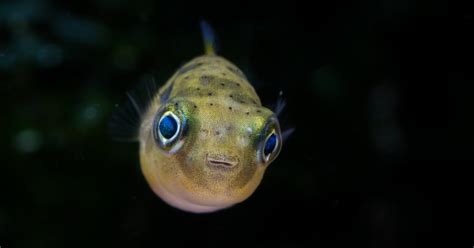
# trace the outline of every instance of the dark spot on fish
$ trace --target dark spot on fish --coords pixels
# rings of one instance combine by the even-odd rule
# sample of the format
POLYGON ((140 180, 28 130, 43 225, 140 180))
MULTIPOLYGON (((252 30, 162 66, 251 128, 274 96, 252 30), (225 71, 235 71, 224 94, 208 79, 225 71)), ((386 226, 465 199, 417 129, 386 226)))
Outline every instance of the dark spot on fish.
POLYGON ((212 81, 214 80, 214 76, 208 75, 204 75, 200 77, 200 81, 201 83, 207 85, 205 84, 209 84, 212 81))
POLYGON ((216 135, 220 135, 220 132, 218 131, 215 132, 216 135))
POLYGON ((238 87, 240 87, 240 83, 230 80, 226 80, 230 85, 234 85, 238 87))
POLYGON ((257 102, 253 99, 252 98, 252 103, 255 104, 257 104, 257 102))
POLYGON ((179 105, 177 101, 175 104, 175 107, 179 107, 177 106, 179 105))
POLYGON ((242 78, 244 77, 243 73, 238 69, 230 66, 225 67, 230 71, 237 75, 238 76, 242 78))
POLYGON ((228 75, 227 74, 223 72, 222 75, 224 76, 228 75))
POLYGON ((193 105, 193 106, 196 110, 197 106, 197 105, 193 105))
POLYGON ((220 86, 225 86, 225 84, 223 83, 219 83, 222 85, 220 86))
POLYGON ((210 106, 213 106, 213 103, 209 103, 210 106))
POLYGON ((232 110, 232 107, 229 107, 229 110, 232 110))
POLYGON ((226 127, 227 132, 228 131, 232 130, 233 126, 232 128, 232 125, 230 125, 226 127))
POLYGON ((247 112, 246 111, 246 115, 249 115, 251 113, 247 112))
POLYGON ((197 90, 199 91, 200 89, 198 86, 197 90))
POLYGON ((209 91, 208 96, 212 96, 213 94, 214 93, 210 92, 209 91))
POLYGON ((257 110, 257 113, 261 113, 261 110, 257 110))
POLYGON ((229 94, 229 97, 233 99, 236 102, 241 104, 245 104, 250 103, 252 99, 246 95, 245 94, 241 94, 237 92, 232 92, 232 94, 229 94))
POLYGON ((231 80, 224 78, 217 77, 216 79, 215 77, 216 82, 221 84, 221 85, 223 84, 227 86, 232 86, 236 84, 237 83, 233 80, 231 80))

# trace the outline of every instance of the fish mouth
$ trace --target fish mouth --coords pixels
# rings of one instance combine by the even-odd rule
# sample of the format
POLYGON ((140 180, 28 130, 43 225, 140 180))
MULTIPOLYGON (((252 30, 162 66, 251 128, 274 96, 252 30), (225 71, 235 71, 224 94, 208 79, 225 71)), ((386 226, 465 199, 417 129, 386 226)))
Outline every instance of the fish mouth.
POLYGON ((215 168, 219 168, 228 169, 236 167, 239 163, 239 161, 237 157, 233 156, 228 156, 220 154, 207 154, 206 157, 206 162, 208 166, 215 168))

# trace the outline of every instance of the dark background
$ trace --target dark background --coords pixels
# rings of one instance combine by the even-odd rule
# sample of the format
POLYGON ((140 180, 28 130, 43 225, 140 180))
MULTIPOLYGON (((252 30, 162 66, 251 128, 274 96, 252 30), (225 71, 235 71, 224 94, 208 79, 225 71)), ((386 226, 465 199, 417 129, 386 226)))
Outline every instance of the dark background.
POLYGON ((289 247, 469 247, 474 245, 470 186, 474 154, 473 5, 442 1, 380 0, 347 2, 335 1, 318 1, 311 4, 230 2, 217 3, 169 1, 116 1, 0 0, 0 90, 3 108, 1 114, 0 247, 162 247, 184 245, 192 246, 289 247), (110 140, 106 128, 114 105, 123 101, 126 92, 141 82, 153 79, 163 83, 180 65, 203 51, 198 21, 205 18, 216 30, 222 55, 235 63, 247 74, 266 106, 273 106, 281 89, 288 104, 281 121, 285 128, 295 127, 296 131, 286 143, 280 156, 269 168, 260 187, 248 200, 232 208, 211 214, 199 215, 182 212, 168 206, 152 193, 139 170, 137 143, 118 143, 110 140))

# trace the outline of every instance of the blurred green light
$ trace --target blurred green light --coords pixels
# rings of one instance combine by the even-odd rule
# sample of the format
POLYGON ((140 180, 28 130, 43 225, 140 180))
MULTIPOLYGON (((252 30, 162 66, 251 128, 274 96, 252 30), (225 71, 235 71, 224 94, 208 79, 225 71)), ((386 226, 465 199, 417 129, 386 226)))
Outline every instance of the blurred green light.
POLYGON ((18 152, 25 153, 31 153, 36 151, 41 147, 42 141, 41 134, 37 131, 33 129, 26 129, 21 131, 16 135, 15 140, 15 146, 18 152))

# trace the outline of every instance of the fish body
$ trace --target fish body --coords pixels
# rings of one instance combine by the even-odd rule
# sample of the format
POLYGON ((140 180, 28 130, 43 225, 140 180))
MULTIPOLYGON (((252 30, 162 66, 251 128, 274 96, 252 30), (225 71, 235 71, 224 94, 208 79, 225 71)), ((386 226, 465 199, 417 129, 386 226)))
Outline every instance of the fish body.
POLYGON ((245 200, 254 192, 260 183, 267 167, 276 158, 282 147, 282 141, 280 127, 276 116, 270 109, 263 107, 256 92, 240 69, 228 60, 215 54, 204 29, 206 54, 195 58, 177 70, 171 78, 156 92, 141 119, 138 136, 140 147, 140 159, 141 169, 149 185, 158 196, 170 205, 182 210, 197 213, 211 212, 226 208, 245 200))

